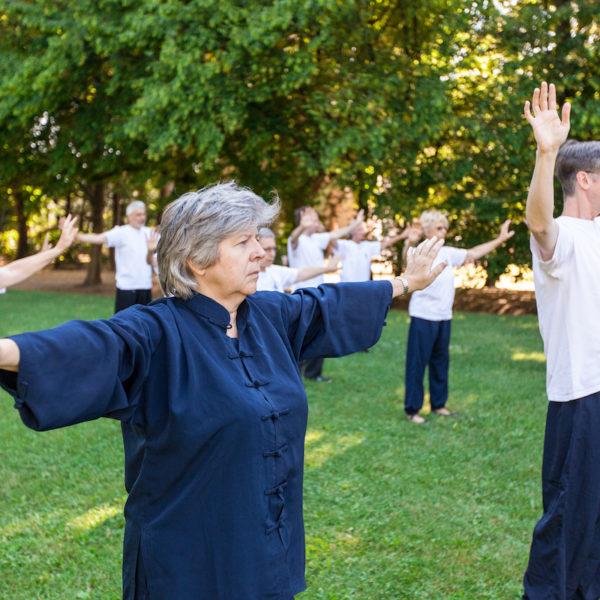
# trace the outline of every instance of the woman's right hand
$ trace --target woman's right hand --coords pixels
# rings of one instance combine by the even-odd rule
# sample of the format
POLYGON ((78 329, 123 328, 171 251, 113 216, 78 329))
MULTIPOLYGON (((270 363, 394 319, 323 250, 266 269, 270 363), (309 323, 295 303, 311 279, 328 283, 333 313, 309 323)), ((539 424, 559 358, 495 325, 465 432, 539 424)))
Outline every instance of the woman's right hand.
POLYGON ((446 267, 446 263, 441 263, 437 265, 432 269, 432 264, 440 249, 444 243, 444 239, 438 239, 433 237, 422 242, 415 248, 409 248, 406 259, 406 268, 403 275, 408 284, 409 291, 413 291, 423 289, 432 283, 435 279, 446 267))

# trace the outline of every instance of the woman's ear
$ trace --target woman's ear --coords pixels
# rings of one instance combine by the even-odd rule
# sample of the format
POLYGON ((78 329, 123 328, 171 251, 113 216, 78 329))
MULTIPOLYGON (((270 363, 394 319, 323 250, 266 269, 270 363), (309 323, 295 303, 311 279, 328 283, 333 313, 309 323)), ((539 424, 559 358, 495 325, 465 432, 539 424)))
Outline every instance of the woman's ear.
POLYGON ((195 265, 194 264, 189 257, 186 261, 188 267, 195 277, 198 278, 202 277, 205 273, 207 269, 200 268, 195 265))

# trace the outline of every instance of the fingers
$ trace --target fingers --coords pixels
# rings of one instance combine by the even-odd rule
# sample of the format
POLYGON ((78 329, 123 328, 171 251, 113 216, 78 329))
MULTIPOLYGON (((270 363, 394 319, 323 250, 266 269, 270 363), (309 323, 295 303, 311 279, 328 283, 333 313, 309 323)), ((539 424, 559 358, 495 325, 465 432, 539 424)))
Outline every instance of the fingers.
POLYGON ((540 107, 541 111, 545 111, 548 110, 548 87, 547 82, 542 82, 539 96, 540 98, 540 107))
POLYGON ((556 111, 557 110, 556 95, 556 89, 554 84, 550 84, 549 87, 548 105, 548 109, 556 111))
POLYGON ((536 116, 541 112, 540 109, 540 89, 536 87, 533 92, 532 101, 531 105, 533 110, 533 114, 536 116))
POLYGON ((49 233, 46 233, 46 234, 43 241, 41 251, 43 252, 52 248, 52 244, 49 241, 49 233))
POLYGON ((431 281, 435 280, 447 266, 447 263, 443 262, 435 266, 431 271, 431 281))
POLYGON ((533 123, 534 118, 532 114, 531 113, 531 105, 529 101, 526 101, 524 107, 524 114, 527 121, 531 124, 533 123))
POLYGON ((571 104, 567 102, 563 105, 562 110, 562 117, 561 121, 563 126, 570 127, 570 120, 571 104))

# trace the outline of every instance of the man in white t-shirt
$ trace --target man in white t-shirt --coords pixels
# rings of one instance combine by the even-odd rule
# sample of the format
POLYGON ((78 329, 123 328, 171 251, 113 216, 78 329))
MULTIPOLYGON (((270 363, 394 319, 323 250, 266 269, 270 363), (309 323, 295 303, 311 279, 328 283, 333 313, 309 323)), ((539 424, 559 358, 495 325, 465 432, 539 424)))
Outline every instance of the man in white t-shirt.
POLYGON ((117 226, 103 233, 91 234, 79 233, 76 238, 81 242, 115 247, 116 285, 115 313, 135 304, 149 304, 152 299, 152 266, 147 262, 148 248, 148 240, 152 233, 150 228, 145 226, 146 220, 146 205, 140 201, 133 201, 126 208, 127 225, 117 226))
MULTIPOLYGON (((290 267, 294 268, 313 267, 323 263, 323 253, 330 242, 345 237, 353 232, 364 219, 364 214, 361 209, 349 226, 321 234, 322 225, 315 209, 309 206, 299 208, 295 212, 296 227, 288 239, 288 258, 290 267)), ((324 358, 303 360, 300 366, 304 378, 320 382, 328 382, 332 380, 322 376, 324 358)), ((306 287, 316 287, 324 282, 323 274, 295 284, 292 288, 294 290, 306 287)))
POLYGON ((339 256, 335 256, 329 259, 324 266, 308 267, 304 267, 299 269, 273 264, 277 251, 277 247, 274 233, 269 228, 261 228, 258 233, 259 242, 266 253, 260 262, 260 270, 257 282, 257 291, 273 291, 284 292, 292 287, 293 284, 302 281, 330 272, 334 272, 338 270, 339 266, 339 256))
MULTIPOLYGON (((468 249, 461 249, 445 246, 441 248, 433 264, 446 263, 446 267, 434 282, 425 289, 413 293, 409 305, 410 324, 407 344, 405 378, 405 410, 408 420, 417 424, 427 424, 427 420, 419 414, 424 400, 424 390, 423 381, 426 368, 428 372, 431 413, 446 417, 457 416, 446 407, 448 396, 449 346, 451 330, 452 308, 455 292, 455 268, 479 259, 499 246, 512 237, 515 233, 509 230, 510 219, 503 223, 498 237, 468 249)), ((436 210, 422 212, 420 220, 423 235, 428 239, 434 238, 445 239, 449 224, 445 214, 436 210)), ((409 229, 406 250, 419 242, 421 235, 419 228, 413 226, 409 229)))
POLYGON ((543 515, 534 528, 528 566, 524 578, 524 600, 569 599, 596 600, 600 597, 600 321, 598 315, 600 292, 600 163, 600 142, 566 141, 570 126, 570 105, 566 103, 558 117, 555 87, 544 82, 525 106, 525 116, 532 127, 537 144, 536 160, 527 201, 527 223, 532 235, 531 246, 539 324, 547 361, 547 386, 548 403, 542 472, 543 515), (561 217, 554 218, 554 169, 563 189, 564 202, 561 217))
POLYGON ((349 240, 338 240, 336 250, 340 255, 342 259, 342 270, 340 276, 340 281, 345 282, 356 282, 367 281, 371 279, 371 262, 374 257, 380 255, 382 251, 408 236, 406 230, 400 234, 393 236, 389 236, 380 241, 370 241, 364 240, 367 230, 364 222, 355 228, 351 235, 349 240))

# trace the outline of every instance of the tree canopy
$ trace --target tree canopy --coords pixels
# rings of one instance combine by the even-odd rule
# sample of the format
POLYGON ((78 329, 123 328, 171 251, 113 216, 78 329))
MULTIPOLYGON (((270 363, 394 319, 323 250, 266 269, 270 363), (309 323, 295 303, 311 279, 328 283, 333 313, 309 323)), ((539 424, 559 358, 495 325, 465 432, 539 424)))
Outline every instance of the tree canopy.
POLYGON ((283 230, 290 230, 292 209, 305 203, 318 205, 333 188, 348 190, 367 212, 401 223, 427 208, 439 208, 450 214, 450 236, 467 247, 490 238, 505 218, 512 218, 518 228, 509 252, 499 252, 489 259, 488 269, 493 278, 510 262, 528 262, 528 239, 523 222, 525 198, 534 158, 533 139, 522 117, 522 105, 542 79, 556 82, 560 98, 574 101, 574 137, 592 139, 600 122, 600 79, 595 69, 599 46, 597 13, 593 0, 555 1, 424 0, 416 4, 382 0, 289 0, 244 2, 234 0, 83 0, 68 5, 57 0, 5 0, 0 16, 0 201, 5 229, 15 225, 6 215, 13 212, 23 235, 28 229, 23 223, 46 199, 82 198, 92 227, 101 231, 108 211, 119 213, 113 198, 154 197, 157 210, 175 194, 231 177, 265 195, 276 189, 283 201, 283 230))

